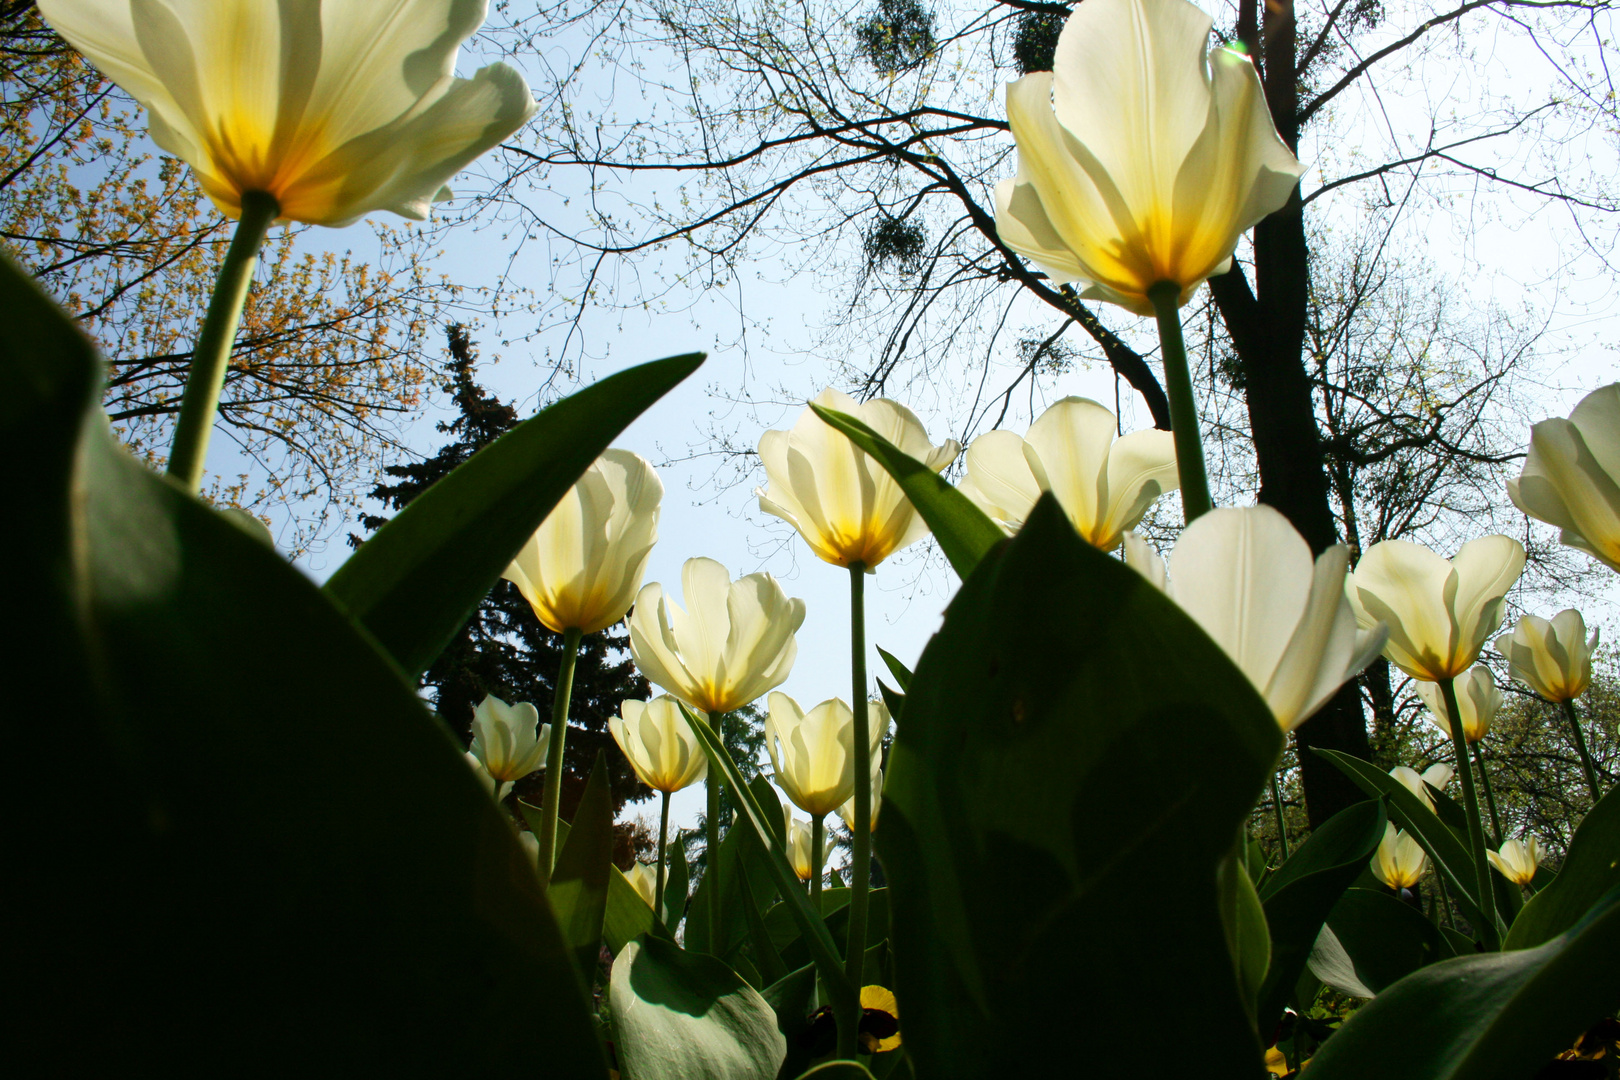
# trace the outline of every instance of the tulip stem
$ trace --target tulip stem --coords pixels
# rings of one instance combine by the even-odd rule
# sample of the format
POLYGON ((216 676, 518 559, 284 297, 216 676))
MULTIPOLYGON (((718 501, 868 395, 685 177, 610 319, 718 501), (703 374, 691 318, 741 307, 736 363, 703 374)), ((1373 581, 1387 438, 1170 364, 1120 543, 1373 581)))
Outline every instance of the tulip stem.
MULTIPOLYGON (((708 900, 704 917, 707 921, 711 952, 720 953, 722 946, 720 942, 722 901, 720 863, 722 778, 715 769, 709 768, 706 781, 705 836, 705 860, 704 873, 707 880, 705 891, 708 900)), ((716 734, 723 744, 725 713, 712 714, 716 734)))
POLYGON ((1154 285, 1147 294, 1154 308, 1161 341, 1161 350, 1185 521, 1189 523, 1213 508, 1199 429, 1198 412, 1190 375, 1179 312, 1181 287, 1175 282, 1167 281, 1154 285))
POLYGON ((662 791, 662 797, 655 891, 653 909, 661 921, 665 918, 663 905, 666 880, 666 852, 670 799, 670 792, 662 791))
POLYGON ((1486 925, 1476 928, 1476 933, 1489 952, 1499 948, 1496 920, 1494 893, 1472 770, 1469 766, 1469 755, 1453 679, 1448 677, 1439 681, 1450 724, 1450 731, 1463 788, 1470 850, 1475 864, 1476 902, 1486 925))
POLYGON ((1278 837, 1281 849, 1281 857, 1284 862, 1289 858, 1290 854, 1283 809, 1282 797, 1278 775, 1274 772, 1271 778, 1271 784, 1278 837))
POLYGON ((1475 765, 1478 771, 1492 826, 1493 839, 1490 846, 1498 848, 1505 838, 1491 783, 1487 772, 1483 749, 1483 739, 1478 739, 1472 745, 1475 765))
POLYGON ((1582 732, 1580 720, 1572 699, 1566 699, 1563 703, 1564 709, 1570 723, 1576 746, 1580 756, 1586 780, 1594 805, 1602 797, 1595 769, 1582 732))
POLYGON ((872 781, 870 763, 870 719, 868 711, 864 608, 865 566, 858 561, 849 565, 851 592, 851 646, 854 773, 854 813, 850 875, 850 915, 847 932, 846 975, 857 996, 837 1018, 837 1040, 839 1057, 852 1060, 856 1057, 858 1024, 861 1016, 858 994, 864 980, 863 969, 866 945, 871 848, 872 781))
POLYGON ((247 192, 243 194, 240 218, 220 271, 194 350, 180 406, 166 471, 194 495, 200 488, 206 454, 239 324, 262 242, 280 210, 277 199, 265 192, 247 192))
POLYGON ((819 913, 821 909, 821 897, 823 885, 823 876, 821 872, 825 839, 824 819, 817 817, 812 821, 812 836, 810 858, 810 876, 809 880, 812 909, 819 913))
POLYGON ((542 881, 548 884, 555 859, 565 742, 573 679, 582 632, 577 627, 565 630, 559 672, 554 689, 542 808, 542 830, 539 839, 539 867, 542 881))

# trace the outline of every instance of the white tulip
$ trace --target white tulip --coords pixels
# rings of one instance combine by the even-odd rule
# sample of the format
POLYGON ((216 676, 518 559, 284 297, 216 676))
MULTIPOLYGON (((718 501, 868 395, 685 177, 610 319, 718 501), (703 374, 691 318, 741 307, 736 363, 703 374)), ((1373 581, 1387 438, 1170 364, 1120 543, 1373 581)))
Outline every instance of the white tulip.
POLYGON ((712 559, 694 558, 685 562, 682 578, 687 610, 667 598, 661 584, 651 582, 640 591, 629 619, 631 655, 647 679, 696 709, 711 713, 729 713, 751 702, 782 683, 790 673, 797 651, 794 635, 804 620, 805 602, 788 597, 770 573, 752 573, 733 582, 724 566, 712 559))
POLYGON ((1154 314, 1147 290, 1167 280, 1180 286, 1181 305, 1206 278, 1226 272, 1239 238, 1259 220, 1286 204, 1304 169, 1275 131, 1260 81, 1249 58, 1229 48, 1209 49, 1211 17, 1186 0, 1085 0, 1070 17, 1058 40, 1051 72, 1034 72, 1006 87, 1008 121, 1018 149, 1018 175, 996 185, 996 224, 1001 241, 1039 264, 1055 283, 1079 282, 1084 296, 1117 303, 1140 315, 1154 314))
POLYGON ((1498 637, 1495 643, 1496 650, 1509 661, 1511 676, 1550 701, 1560 703, 1573 700, 1585 692, 1591 680, 1591 658, 1598 644, 1599 632, 1595 627, 1588 639, 1583 617, 1577 609, 1565 609, 1549 620, 1531 615, 1523 615, 1511 631, 1498 637))
POLYGON ((1613 569, 1620 570, 1620 382, 1590 393, 1577 405, 1568 420, 1553 418, 1533 425, 1529 450, 1521 475, 1507 484, 1511 501, 1526 514, 1561 528, 1561 543, 1587 552, 1613 569))
POLYGON ((446 181, 527 121, 537 109, 519 72, 501 63, 482 68, 469 80, 454 77, 459 44, 481 27, 487 10, 483 0, 322 0, 279 4, 264 0, 40 0, 40 12, 54 29, 147 110, 150 134, 158 147, 190 164, 204 192, 229 218, 240 216, 244 194, 262 192, 276 198, 281 219, 331 226, 346 225, 375 209, 418 220, 427 217, 430 203, 452 197, 446 181))
MULTIPOLYGON (((1466 674, 1455 681, 1455 689, 1458 707, 1461 714, 1465 739, 1471 743, 1476 742, 1487 734, 1502 703, 1503 697, 1489 669, 1481 664, 1470 668, 1466 674)), ((1430 721, 1449 736, 1451 728, 1441 689, 1437 683, 1419 681, 1415 684, 1416 692, 1427 707, 1430 721)))
POLYGON ((503 574, 528 601, 542 623, 559 634, 572 628, 588 634, 608 628, 623 618, 634 602, 656 535, 663 486, 651 464, 630 451, 610 449, 596 460, 556 505, 503 574))
POLYGON ((1428 860, 1426 853, 1416 839, 1406 832, 1398 832, 1393 824, 1386 823, 1386 832, 1371 863, 1372 872, 1383 883, 1393 889, 1413 888, 1418 882, 1427 868, 1428 860))
POLYGON ((1117 421, 1113 413, 1099 403, 1078 397, 1066 397, 1048 408, 1022 438, 1008 431, 991 431, 975 439, 966 452, 966 474, 959 489, 1010 533, 1020 528, 1043 491, 1051 491, 1083 539, 1103 551, 1118 548, 1124 532, 1136 526, 1157 497, 1179 486, 1173 436, 1168 431, 1142 430, 1116 439, 1117 421))
POLYGON ((492 777, 502 782, 497 794, 497 799, 504 799, 513 782, 543 767, 549 746, 551 724, 540 725, 538 710, 528 702, 510 705, 490 694, 477 706, 472 723, 473 738, 470 750, 492 777))
POLYGON ((1430 787, 1442 792, 1449 784, 1455 773, 1451 766, 1436 762, 1420 774, 1416 770, 1406 766, 1395 766, 1388 774, 1421 799, 1430 810, 1435 809, 1436 803, 1430 787))
POLYGON ((795 805, 817 819, 835 811, 854 795, 857 766, 869 769, 880 751, 890 720, 887 709, 881 702, 868 702, 869 745, 862 761, 858 760, 854 743, 854 715, 849 706, 837 698, 822 702, 807 713, 789 695, 774 691, 769 697, 769 712, 765 726, 766 748, 772 763, 775 781, 795 805))
POLYGON ((628 700, 621 703, 621 716, 610 717, 608 723, 610 733, 625 754, 637 776, 650 787, 663 793, 675 793, 707 776, 708 758, 676 700, 664 694, 647 702, 628 700))
POLYGON ((1383 639, 1378 629, 1360 630, 1343 593, 1348 550, 1335 545, 1313 561, 1307 543, 1280 513, 1264 505, 1247 509, 1219 508, 1197 518, 1182 533, 1171 556, 1168 581, 1164 561, 1133 532, 1126 535, 1126 562, 1168 594, 1220 647, 1259 692, 1284 730, 1293 730, 1321 708, 1345 682, 1355 677, 1377 654, 1383 639))

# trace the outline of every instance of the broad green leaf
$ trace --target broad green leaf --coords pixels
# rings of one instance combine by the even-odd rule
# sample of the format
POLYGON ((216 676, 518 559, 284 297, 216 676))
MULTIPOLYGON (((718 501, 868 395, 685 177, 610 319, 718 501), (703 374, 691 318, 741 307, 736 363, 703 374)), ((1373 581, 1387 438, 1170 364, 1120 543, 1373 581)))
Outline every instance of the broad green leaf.
POLYGON ((94 778, 94 795, 68 788, 30 752, 8 771, 8 793, 32 808, 26 839, 8 849, 7 911, 28 933, 7 952, 7 976, 30 990, 9 1018, 89 1072, 213 1072, 251 1048, 256 1071, 308 1071, 312 1052, 330 1069, 449 1074, 512 1072, 526 1067, 538 1041, 568 1075, 605 1076, 605 1067, 566 946, 513 831, 400 673, 306 577, 240 527, 128 457, 93 410, 100 367, 69 321, 8 265, 0 266, 1 384, 0 443, 28 465, 11 496, 32 499, 8 538, 8 612, 28 625, 28 641, 7 657, 36 665, 25 680, 8 678, 8 732, 72 711, 74 776, 94 778), (484 1039, 465 1039, 468 1016, 487 1026, 484 1039))
POLYGON ((1620 888, 1608 892, 1571 929, 1535 948, 1459 957, 1428 966, 1394 984, 1353 1015, 1320 1049, 1305 1072, 1311 1080, 1365 1080, 1372 1077, 1411 1077, 1426 1080, 1519 1080, 1532 1076, 1592 1025, 1620 1007, 1620 979, 1615 978, 1615 957, 1620 955, 1620 888))
POLYGON ((1346 890, 1327 918, 1327 923, 1354 965, 1357 979, 1376 994, 1420 968, 1451 957, 1455 953, 1435 925, 1418 910, 1386 891, 1351 887, 1346 890))
POLYGON ((898 721, 902 717, 905 698, 904 694, 896 691, 887 685, 880 677, 877 682, 881 696, 891 716, 898 721))
POLYGON ((745 780, 718 737, 704 719, 682 705, 682 711, 709 756, 711 769, 718 769, 741 812, 734 828, 750 827, 767 854, 766 863, 775 879, 778 892, 797 922, 822 980, 826 993, 835 1000, 852 1004, 860 989, 850 985, 834 942, 820 914, 814 911, 791 866, 782 833, 785 824, 773 797, 769 813, 763 808, 759 797, 745 780))
POLYGON ((881 647, 876 647, 876 650, 895 679, 902 693, 906 692, 909 688, 913 673, 899 660, 881 647))
POLYGON ((684 844, 670 842, 667 846, 666 857, 667 863, 665 888, 663 900, 666 925, 672 930, 679 925, 685 913, 690 887, 690 875, 684 852, 684 844))
POLYGON ((1504 942, 1504 948, 1516 949, 1536 946, 1573 925, 1596 900, 1620 885, 1620 788, 1615 788, 1602 798, 1586 816, 1577 828, 1562 866, 1554 879, 1525 904, 1504 942))
POLYGON ((613 842, 613 812, 603 752, 599 751, 567 836, 562 842, 546 896, 567 944, 573 952, 583 989, 590 990, 597 969, 610 877, 613 842))
MULTIPOLYGON (((659 921, 634 887, 617 867, 609 867, 602 935, 603 942, 615 956, 625 945, 644 934, 651 933, 672 941, 672 933, 659 921)), ((517 799, 519 811, 532 830, 539 832, 542 809, 517 799)), ((557 838, 559 846, 565 846, 570 830, 567 822, 559 820, 557 824, 557 838)))
POLYGON ((882 823, 875 836, 889 885, 896 978, 908 1056, 925 1078, 1070 1075, 1077 1065, 1101 1077, 1139 1072, 1143 1050, 1164 1038, 1164 958, 1172 957, 1178 985, 1197 987, 1198 1007, 1176 1014, 1177 1042, 1197 1048, 1200 1076, 1251 1078, 1260 1071, 1261 1050, 1236 980, 1218 908, 1216 875, 1280 755, 1282 734, 1260 696, 1213 642, 1165 596, 1132 570, 1081 541, 1055 501, 1046 495, 1008 545, 986 556, 960 590, 917 666, 891 755, 882 823))
POLYGON ((1217 882, 1222 921, 1228 947, 1236 972, 1242 1003, 1253 1021, 1260 991, 1265 980, 1270 958, 1270 941, 1265 912, 1247 869, 1245 844, 1244 861, 1240 863, 1235 857, 1224 860, 1217 871, 1217 882))
POLYGON ((551 406, 500 437, 410 503, 355 551, 329 579, 325 590, 370 633, 410 677, 421 675, 460 628, 558 501, 628 424, 698 367, 705 355, 694 353, 645 364, 611 376, 551 406))
POLYGON ((788 970, 772 940, 766 928, 760 906, 746 875, 741 875, 739 881, 742 906, 749 933, 749 941, 758 969, 769 986, 788 976, 788 970))
POLYGON ((623 1074, 631 1080, 774 1080, 786 1055, 786 1044, 769 1003, 724 963, 710 956, 686 951, 671 943, 652 936, 631 943, 617 956, 612 969, 609 1000, 615 1036, 615 1046, 623 1074))
POLYGON ((1257 1023, 1260 1033, 1269 1033, 1281 1018, 1320 931, 1334 905, 1365 868, 1383 836, 1387 819, 1381 801, 1366 801, 1347 808, 1323 823, 1259 889, 1270 933, 1270 965, 1258 1000, 1257 1023))
POLYGON ((952 567, 965 580, 984 555, 1007 535, 969 499, 927 466, 902 452, 858 419, 812 403, 810 407, 824 421, 841 432, 891 474, 930 529, 952 567))
POLYGON ((1370 796, 1387 799, 1389 815, 1399 828, 1411 833, 1423 848, 1444 878, 1451 896, 1458 904, 1471 926, 1481 926, 1485 923, 1478 904, 1473 861, 1465 844, 1427 805, 1398 781, 1373 765, 1353 756, 1329 749, 1313 748, 1312 752, 1328 760, 1348 776, 1370 796))

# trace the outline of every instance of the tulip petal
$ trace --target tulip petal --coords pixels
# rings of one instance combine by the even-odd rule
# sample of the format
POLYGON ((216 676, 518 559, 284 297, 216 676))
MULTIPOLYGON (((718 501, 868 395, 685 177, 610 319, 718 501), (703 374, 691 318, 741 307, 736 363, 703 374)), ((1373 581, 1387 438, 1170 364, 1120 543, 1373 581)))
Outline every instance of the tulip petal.
POLYGON ((1041 490, 1024 455, 1024 440, 1014 433, 1003 430, 994 430, 979 436, 969 446, 966 455, 966 476, 960 486, 961 490, 991 517, 1010 532, 1019 528, 1039 497, 1041 490))
POLYGON ((1262 692, 1269 685, 1305 609, 1316 570, 1307 544, 1279 512, 1264 506, 1247 509, 1222 508, 1204 514, 1183 530, 1170 559, 1171 594, 1262 692))
POLYGON ((1458 649, 1467 651, 1465 658, 1460 651, 1452 659, 1457 666, 1471 664, 1490 634, 1498 628, 1507 592, 1519 578, 1525 562, 1525 550, 1518 541, 1505 536, 1489 535, 1465 543, 1451 562, 1455 573, 1455 594, 1447 597, 1459 638, 1458 649))
POLYGON ((1081 536, 1094 545, 1107 497, 1105 475, 1118 420, 1106 407, 1088 399, 1069 397, 1054 403, 1032 424, 1025 439, 1024 453, 1031 472, 1040 487, 1054 494, 1081 536))
POLYGON ((1107 493, 1104 511, 1095 531, 1094 545, 1109 552, 1117 547, 1124 531, 1135 527, 1155 500, 1165 493, 1180 488, 1173 436, 1171 432, 1149 429, 1127 434, 1117 440, 1109 450, 1104 488, 1107 493))

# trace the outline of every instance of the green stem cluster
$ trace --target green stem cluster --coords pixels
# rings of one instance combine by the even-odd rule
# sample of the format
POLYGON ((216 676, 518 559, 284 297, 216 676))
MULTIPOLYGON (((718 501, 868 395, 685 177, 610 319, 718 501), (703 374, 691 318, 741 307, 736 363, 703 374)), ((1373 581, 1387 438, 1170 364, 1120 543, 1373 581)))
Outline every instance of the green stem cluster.
POLYGON ((867 692, 864 604, 865 566, 857 561, 849 566, 851 590, 851 645, 853 732, 855 771, 854 815, 850 877, 851 894, 845 969, 848 981, 856 993, 856 1000, 837 1017, 839 1057, 854 1059, 857 1050, 860 1013, 858 994, 863 984, 871 853, 872 778, 869 759, 870 727, 867 692))
POLYGON ((1274 772, 1271 778, 1271 783, 1277 832, 1281 851, 1281 860, 1286 861, 1290 856, 1286 826, 1283 809, 1282 797, 1278 774, 1274 772))
POLYGON ((554 691, 542 808, 542 830, 539 839, 539 868, 542 881, 548 883, 555 863, 557 827, 559 813, 565 742, 573 679, 582 632, 575 627, 565 631, 560 668, 554 691))
POLYGON ((1594 805, 1602 798, 1595 768, 1585 741, 1579 717, 1572 700, 1564 700, 1563 706, 1570 723, 1576 747, 1580 756, 1586 780, 1594 805))
MULTIPOLYGON (((705 834, 705 860, 704 873, 706 880, 705 894, 708 898, 707 909, 702 915, 707 919, 711 938, 719 933, 722 907, 720 858, 722 802, 722 777, 710 768, 706 781, 705 834)), ((725 714, 715 712, 712 716, 715 730, 724 746, 724 726, 725 714)))
POLYGON ((1477 901, 1484 925, 1475 930, 1487 950, 1495 951, 1499 946, 1496 922, 1494 892, 1477 797, 1460 710, 1455 693, 1454 680, 1448 677, 1439 681, 1450 724, 1451 736, 1458 766, 1457 771, 1462 780, 1470 850, 1475 866, 1477 901))
POLYGON ((1154 285, 1147 293, 1156 315, 1161 342, 1161 349, 1185 520, 1188 524, 1213 508, 1199 429, 1197 405, 1192 386, 1179 313, 1180 285, 1167 281, 1154 285))
POLYGON ((244 193, 240 218, 220 271, 193 354, 176 424, 167 470, 189 492, 196 493, 200 487, 207 451, 230 358, 260 248, 268 230, 281 211, 277 199, 265 192, 244 193))
POLYGON ((813 909, 819 913, 821 909, 820 899, 823 889, 823 875, 821 871, 825 837, 824 819, 817 817, 812 823, 809 888, 813 909))

